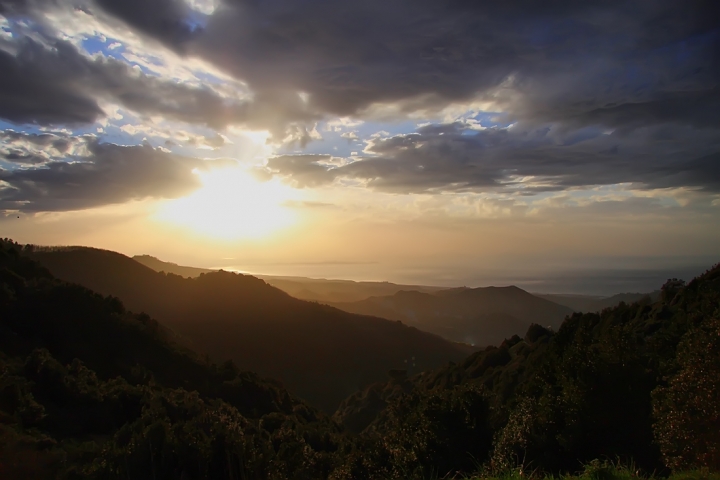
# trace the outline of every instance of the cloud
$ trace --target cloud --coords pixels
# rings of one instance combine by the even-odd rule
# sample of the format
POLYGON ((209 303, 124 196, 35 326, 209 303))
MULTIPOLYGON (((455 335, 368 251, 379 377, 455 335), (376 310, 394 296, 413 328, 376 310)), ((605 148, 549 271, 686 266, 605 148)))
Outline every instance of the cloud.
POLYGON ((331 203, 327 202, 309 201, 301 201, 289 200, 282 203, 282 206, 290 208, 307 209, 319 209, 338 208, 336 204, 331 203))
POLYGON ((29 14, 39 10, 42 10, 56 5, 56 1, 52 0, 0 0, 0 14, 5 16, 29 14))
POLYGON ((52 132, 44 133, 23 133, 12 130, 0 131, 0 138, 3 142, 3 147, 12 146, 26 149, 31 148, 37 148, 46 151, 54 151, 58 155, 66 154, 72 146, 82 141, 84 137, 73 137, 65 133, 52 132))
MULTIPOLYGON (((713 19, 720 15, 717 3, 698 0, 683 5, 671 0, 655 2, 553 2, 552 6, 526 1, 500 2, 433 1, 365 2, 289 1, 267 2, 227 1, 210 16, 202 33, 195 38, 189 51, 208 59, 242 79, 256 92, 306 92, 311 107, 330 115, 355 115, 374 104, 406 102, 408 109, 441 108, 452 102, 466 102, 481 98, 510 109, 521 118, 555 120, 557 115, 573 115, 577 121, 618 123, 658 121, 684 117, 694 109, 681 107, 686 98, 698 106, 696 99, 714 91, 720 66, 716 59, 718 33, 713 19)), ((712 113, 712 105, 703 110, 712 113)))
POLYGON ((96 0, 97 4, 106 12, 117 17, 138 30, 160 41, 167 46, 177 51, 182 51, 186 43, 193 37, 194 29, 190 22, 191 7, 183 0, 96 0))
POLYGON ((0 209, 25 211, 29 212, 81 210, 104 205, 151 198, 175 198, 186 195, 200 186, 198 177, 192 171, 197 168, 208 168, 209 164, 201 160, 174 155, 148 145, 134 146, 122 146, 90 140, 87 144, 88 156, 76 157, 69 161, 53 160, 38 168, 0 170, 0 209))
POLYGON ((275 174, 289 176, 301 186, 314 186, 330 183, 339 178, 350 178, 364 181, 369 188, 392 193, 423 193, 449 191, 490 191, 528 195, 584 187, 634 182, 638 188, 692 187, 720 193, 720 131, 707 129, 703 131, 675 125, 648 127, 628 136, 620 132, 607 134, 598 129, 568 129, 551 125, 516 125, 508 129, 487 129, 478 131, 460 121, 449 124, 431 124, 418 129, 416 133, 373 139, 365 150, 369 156, 338 166, 328 162, 329 157, 305 155, 275 157, 268 162, 267 168, 275 174))
POLYGON ((57 158, 62 158, 68 155, 84 154, 82 150, 86 141, 94 137, 75 137, 62 133, 52 133, 30 134, 18 132, 11 130, 0 131, 0 160, 10 163, 29 165, 40 165, 57 158))
POLYGON ((96 101, 90 97, 77 85, 86 64, 75 50, 61 46, 56 52, 50 52, 34 41, 28 40, 21 45, 16 55, 0 49, 0 69, 3 73, 0 77, 0 117, 16 123, 35 123, 43 125, 56 124, 73 124, 92 123, 102 116, 103 112, 96 101))
POLYGON ((159 41, 167 47, 180 52, 183 46, 193 35, 195 29, 192 23, 192 7, 182 0, 18 0, 0 0, 0 14, 7 16, 29 16, 38 21, 43 22, 43 15, 49 11, 81 9, 98 16, 103 15, 118 19, 142 33, 159 41))
POLYGON ((185 0, 191 9, 206 15, 212 14, 214 11, 223 0, 185 0))
POLYGON ((207 125, 220 130, 231 123, 242 123, 247 120, 246 105, 241 102, 221 97, 209 88, 190 86, 142 73, 121 61, 100 56, 93 58, 83 55, 69 42, 55 40, 48 46, 29 38, 24 38, 16 44, 17 51, 14 55, 0 49, 0 70, 4 71, 0 79, 0 117, 18 123, 33 123, 43 125, 70 125, 91 123, 106 115, 99 105, 100 100, 115 102, 140 115, 159 115, 166 119, 207 125))
MULTIPOLYGON (((642 2, 556 0, 551 6, 523 0, 509 2, 402 0, 390 4, 376 0, 361 2, 227 0, 198 8, 195 3, 182 0, 75 0, 89 14, 118 21, 184 55, 205 60, 249 85, 254 99, 235 111, 224 108, 211 93, 195 92, 189 97, 167 85, 151 85, 146 77, 134 84, 154 87, 146 98, 136 92, 124 99, 128 107, 140 109, 144 101, 155 113, 219 127, 231 122, 271 129, 281 142, 289 125, 297 131, 291 134, 301 146, 316 137, 298 135, 306 123, 333 116, 361 116, 377 105, 394 105, 390 110, 401 116, 415 111, 440 112, 450 104, 479 103, 503 111, 514 120, 635 128, 655 123, 682 122, 698 126, 717 124, 720 101, 717 85, 720 69, 717 52, 720 34, 713 19, 720 17, 720 4, 703 0, 642 2), (179 96, 179 107, 171 108, 179 96)), ((3 11, 33 11, 38 19, 49 8, 73 8, 48 0, 0 0, 3 11)), ((81 92, 69 91, 57 98, 82 100, 74 121, 90 121, 100 114, 91 98, 81 92)), ((30 118, 32 113, 15 113, 13 118, 30 118)), ((49 112, 46 121, 57 121, 49 112)))
POLYGON ((282 175, 290 175, 295 186, 299 188, 312 187, 332 182, 335 176, 326 164, 320 163, 331 160, 331 155, 281 155, 269 159, 266 167, 269 172, 276 172, 282 175))
POLYGON ((34 154, 29 154, 25 153, 16 150, 12 151, 5 152, 0 155, 0 159, 10 163, 24 164, 31 165, 37 165, 42 164, 47 162, 48 160, 45 156, 34 154))
MULTIPOLYGON (((276 143, 302 147, 322 137, 316 127, 318 119, 347 118, 344 128, 382 107, 400 117, 418 113, 438 116, 454 105, 496 112, 510 128, 490 128, 471 118, 464 123, 432 123, 410 134, 370 139, 363 158, 349 159, 340 167, 329 162, 329 157, 286 155, 269 159, 265 173, 289 176, 298 187, 313 187, 344 178, 357 180, 376 190, 401 193, 447 191, 500 191, 524 195, 617 183, 632 183, 644 188, 690 187, 716 192, 720 94, 720 30, 717 26, 720 4, 704 0, 556 1, 548 5, 526 0, 508 2, 411 0, 350 2, 226 0, 202 6, 182 0, 77 0, 89 16, 129 26, 143 38, 153 38, 185 58, 205 61, 247 85, 251 96, 234 98, 207 86, 192 86, 173 79, 150 75, 112 58, 86 56, 70 43, 40 36, 7 42, 0 52, 0 65, 8 74, 0 78, 0 116, 14 122, 46 125, 90 123, 105 115, 99 105, 114 102, 138 114, 205 125, 217 130, 232 124, 271 131, 276 143)), ((31 13, 38 19, 51 8, 73 8, 48 0, 0 0, 0 9, 14 15, 31 13)), ((34 163, 39 159, 16 153, 15 162, 34 163)))
POLYGON ((352 131, 350 132, 346 132, 341 134, 340 136, 348 141, 348 143, 352 143, 352 141, 356 140, 360 139, 359 138, 356 131, 352 131))

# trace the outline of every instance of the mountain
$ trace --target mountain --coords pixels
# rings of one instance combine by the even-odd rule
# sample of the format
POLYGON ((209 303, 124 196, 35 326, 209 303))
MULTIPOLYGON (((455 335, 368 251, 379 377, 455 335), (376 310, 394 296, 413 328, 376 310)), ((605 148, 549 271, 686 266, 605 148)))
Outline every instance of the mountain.
POLYGON ((712 472, 720 469, 720 319, 720 264, 689 283, 674 279, 666 281, 656 302, 647 297, 633 304, 623 303, 602 312, 570 315, 556 332, 531 324, 523 338, 516 336, 471 355, 462 361, 411 376, 400 371, 346 399, 333 417, 351 431, 360 432, 355 443, 359 449, 346 462, 346 468, 362 472, 366 477, 399 478, 407 471, 433 472, 437 475, 474 472, 481 463, 488 473, 531 468, 536 472, 585 472, 588 478, 605 477, 609 465, 602 458, 632 466, 633 472, 665 474, 702 468, 712 472))
POLYGON ((418 370, 436 367, 450 360, 458 360, 473 350, 469 346, 453 343, 401 323, 379 318, 351 314, 328 306, 296 299, 255 277, 220 271, 203 274, 195 279, 157 272, 121 254, 90 248, 28 248, 26 254, 43 265, 58 278, 79 284, 105 295, 117 296, 131 310, 148 314, 180 335, 189 346, 219 361, 231 359, 240 367, 282 381, 288 389, 317 407, 332 413, 343 398, 370 383, 385 379, 388 370, 401 367, 413 359, 418 370))
POLYGON ((162 261, 155 257, 148 255, 136 255, 131 258, 139 263, 148 267, 157 272, 163 272, 178 275, 187 278, 194 278, 206 273, 210 273, 218 270, 193 267, 183 266, 174 263, 162 261))
POLYGON ((651 301, 656 301, 659 297, 661 291, 657 290, 649 293, 621 293, 609 297, 580 295, 556 294, 533 294, 536 296, 567 307, 576 312, 599 312, 606 308, 614 307, 623 302, 630 304, 637 302, 649 297, 651 301))
POLYGON ((552 478, 582 471, 580 478, 648 478, 652 475, 674 478, 716 478, 720 463, 720 264, 687 284, 674 278, 663 285, 659 299, 621 304, 598 313, 571 314, 556 332, 534 324, 525 333, 451 363, 413 375, 405 369, 391 369, 386 380, 375 382, 345 399, 331 420, 276 383, 240 369, 231 362, 216 365, 174 343, 172 332, 149 315, 129 312, 120 300, 56 279, 49 270, 30 258, 34 249, 0 239, 0 479, 136 479, 265 478, 324 479, 498 477, 531 468, 534 476, 552 478))
MULTIPOLYGON (((430 293, 440 291, 445 287, 394 284, 389 282, 360 282, 348 280, 335 280, 319 279, 295 276, 254 275, 296 298, 324 303, 333 302, 350 302, 362 300, 373 296, 392 295, 403 290, 413 290, 430 293)), ((214 270, 182 266, 172 263, 163 261, 148 255, 137 255, 132 258, 142 264, 156 271, 172 273, 193 279, 203 273, 208 273, 214 270)))
POLYGON ((404 290, 413 290, 430 293, 444 290, 446 287, 395 284, 388 282, 362 282, 347 280, 337 280, 317 279, 302 277, 286 277, 259 275, 259 278, 297 298, 329 304, 336 302, 350 302, 363 300, 373 296, 392 295, 404 290))
POLYGON ((168 340, 166 330, 148 315, 130 313, 117 298, 103 296, 77 285, 59 281, 46 269, 21 254, 21 247, 7 240, 0 240, 0 477, 4 480, 45 479, 268 478, 289 478, 289 472, 297 472, 296 478, 325 478, 340 441, 339 429, 330 419, 286 391, 278 383, 241 370, 231 362, 216 366, 168 340))
POLYGON ((436 334, 448 339, 478 345, 499 345, 504 339, 516 334, 521 334, 534 322, 557 329, 567 315, 572 313, 571 309, 533 295, 517 287, 504 287, 464 288, 448 289, 432 293, 413 291, 402 291, 390 296, 374 297, 358 302, 332 303, 333 306, 352 313, 377 316, 399 321, 436 334))
MULTIPOLYGON (((358 302, 373 297, 391 296, 403 291, 416 291, 424 293, 435 293, 452 289, 444 287, 393 284, 388 282, 359 282, 344 280, 315 279, 303 277, 255 275, 296 298, 333 304, 339 308, 351 311, 353 307, 346 307, 345 303, 358 302)), ((566 307, 575 312, 597 312, 617 305, 621 302, 632 303, 639 301, 648 295, 653 300, 657 300, 660 292, 656 291, 647 293, 622 293, 607 297, 575 294, 553 294, 531 293, 535 296, 566 307)), ((193 279, 203 273, 208 273, 215 270, 193 267, 183 266, 163 261, 148 255, 138 255, 131 258, 156 271, 176 274, 193 279)), ((393 319, 393 312, 386 312, 382 315, 375 313, 375 315, 393 319)), ((493 321, 500 322, 511 319, 497 318, 493 321)), ((492 318, 485 320, 492 323, 492 318)))

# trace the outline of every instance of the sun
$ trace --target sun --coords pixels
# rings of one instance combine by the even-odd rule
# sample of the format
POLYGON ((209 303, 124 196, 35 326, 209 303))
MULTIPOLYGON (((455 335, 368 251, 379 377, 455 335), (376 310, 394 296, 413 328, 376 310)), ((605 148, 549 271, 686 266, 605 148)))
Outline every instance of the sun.
POLYGON ((199 234, 225 240, 266 237, 296 223, 297 213, 283 204, 298 198, 298 191, 274 179, 266 182, 260 182, 244 170, 234 167, 193 172, 200 177, 202 187, 191 195, 164 203, 157 212, 156 218, 161 221, 188 228, 199 234))

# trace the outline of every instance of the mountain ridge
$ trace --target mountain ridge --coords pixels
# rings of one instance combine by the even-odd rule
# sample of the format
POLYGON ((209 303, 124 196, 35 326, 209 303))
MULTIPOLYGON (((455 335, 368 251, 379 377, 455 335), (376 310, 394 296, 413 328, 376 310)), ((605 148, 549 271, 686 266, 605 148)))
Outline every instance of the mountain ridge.
MULTIPOLYGON (((385 281, 360 281, 337 279, 313 278, 297 276, 269 275, 258 274, 253 276, 257 277, 299 299, 324 303, 335 301, 355 301, 364 299, 370 296, 391 294, 404 289, 411 289, 426 292, 442 291, 445 287, 421 285, 408 285, 396 284, 385 281)), ((133 259, 159 272, 163 271, 187 277, 195 277, 201 274, 219 270, 183 266, 161 260, 149 255, 134 255, 133 259)))
POLYGON ((335 302, 331 305, 353 313, 378 316, 403 322, 442 336, 447 339, 485 346, 498 344, 505 339, 517 334, 521 334, 533 323, 540 323, 557 329, 567 315, 572 313, 571 309, 535 296, 515 286, 500 287, 458 288, 431 293, 412 291, 401 291, 391 296, 371 297, 363 301, 348 303, 335 302))
MULTIPOLYGON (((331 304, 337 302, 351 302, 365 300, 372 296, 382 296, 393 295, 400 291, 418 291, 426 293, 470 290, 474 287, 441 287, 437 286, 394 284, 390 282, 376 282, 275 275, 253 275, 297 298, 331 304), (330 290, 339 286, 347 290, 339 292, 330 290), (319 284, 323 287, 323 291, 313 291, 319 284), (347 288, 358 288, 357 292, 348 292, 347 288), (346 299, 338 301, 338 297, 346 299)), ((532 295, 569 308, 577 312, 592 312, 615 306, 622 301, 631 303, 649 295, 656 300, 660 291, 651 292, 644 293, 632 292, 619 293, 609 296, 597 295, 542 293, 528 292, 532 295)), ((134 255, 134 260, 159 272, 171 273, 191 278, 201 274, 219 270, 181 265, 161 260, 151 255, 134 255)))
POLYGON ((205 273, 191 280, 177 275, 159 273, 121 254, 102 250, 75 247, 62 249, 28 248, 26 254, 46 267, 58 278, 83 285, 105 295, 116 295, 133 311, 146 312, 187 340, 189 346, 219 361, 232 359, 241 367, 281 381, 294 393, 328 412, 332 412, 343 398, 365 385, 385 378, 388 370, 401 367, 406 359, 416 356, 418 368, 427 368, 463 357, 473 349, 396 322, 369 316, 359 316, 325 305, 299 300, 253 276, 220 271, 205 273))

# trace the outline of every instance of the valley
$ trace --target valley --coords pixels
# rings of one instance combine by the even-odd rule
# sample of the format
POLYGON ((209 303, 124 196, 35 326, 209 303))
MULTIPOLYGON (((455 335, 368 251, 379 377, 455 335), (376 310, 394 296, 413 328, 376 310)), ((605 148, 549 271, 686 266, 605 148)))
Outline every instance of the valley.
POLYGON ((720 343, 717 305, 720 298, 720 266, 687 283, 671 278, 655 300, 650 294, 595 313, 579 313, 514 287, 445 289, 435 292, 404 291, 359 301, 358 309, 385 306, 387 319, 297 299, 255 277, 220 271, 203 272, 193 278, 155 271, 119 253, 83 247, 41 248, 2 240, 0 254, 0 472, 8 478, 66 475, 88 478, 215 476, 226 478, 420 478, 429 471, 478 474, 478 458, 486 472, 512 471, 520 454, 544 473, 586 470, 604 455, 612 455, 642 472, 695 467, 715 468, 717 436, 720 343), (403 321, 434 327, 440 308, 453 312, 454 328, 485 328, 489 339, 508 331, 506 338, 480 349, 419 330, 403 321), (464 315, 488 326, 471 327, 456 320, 464 315), (696 416, 695 407, 702 404, 707 416, 696 416), (425 315, 408 316, 408 308, 425 315), (524 326, 507 318, 524 318, 524 326), (532 322, 533 309, 542 323, 532 322), (565 313, 564 322, 552 318, 565 313))

